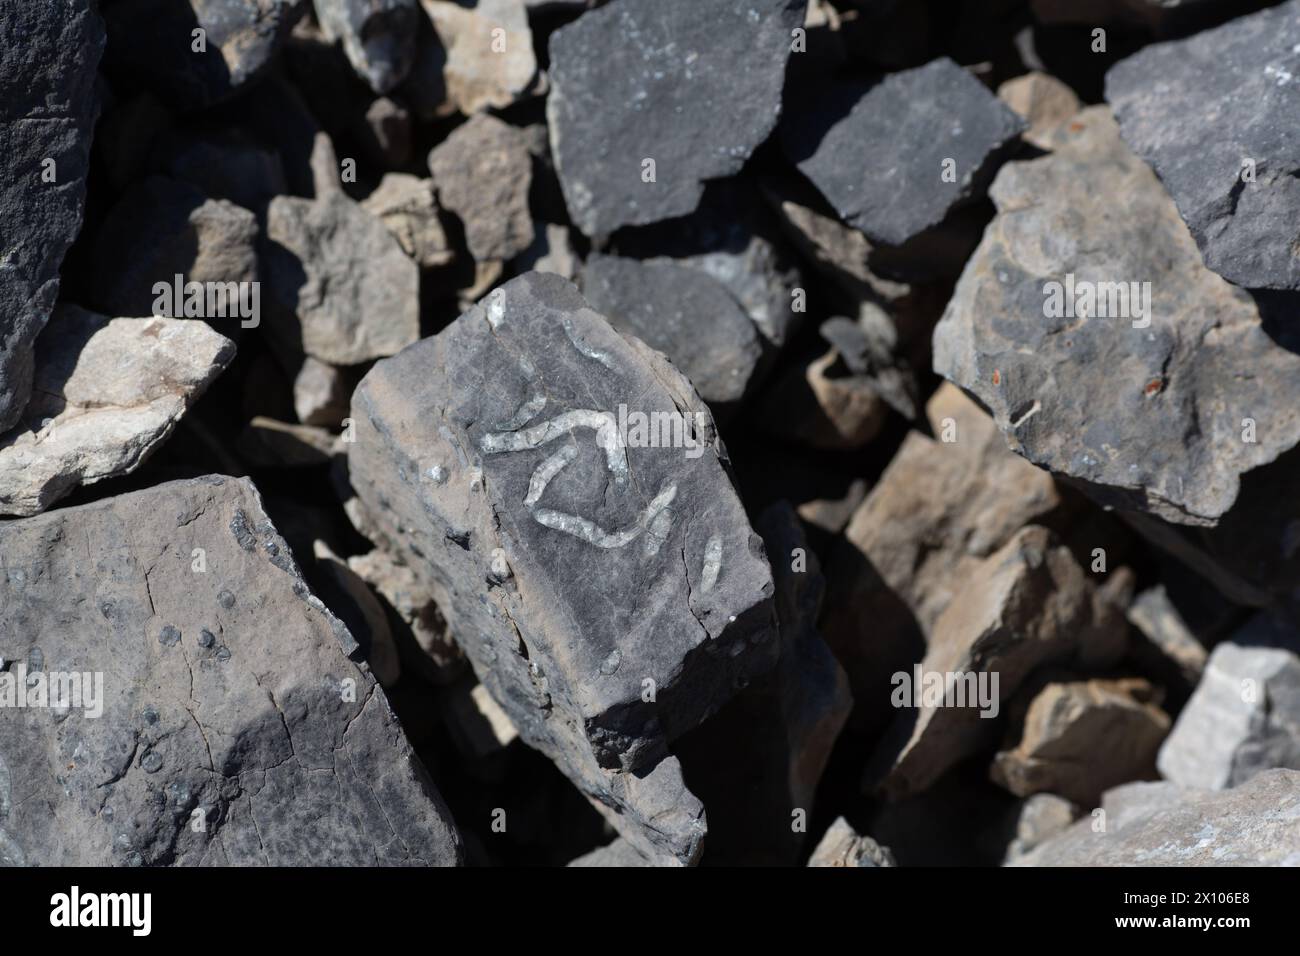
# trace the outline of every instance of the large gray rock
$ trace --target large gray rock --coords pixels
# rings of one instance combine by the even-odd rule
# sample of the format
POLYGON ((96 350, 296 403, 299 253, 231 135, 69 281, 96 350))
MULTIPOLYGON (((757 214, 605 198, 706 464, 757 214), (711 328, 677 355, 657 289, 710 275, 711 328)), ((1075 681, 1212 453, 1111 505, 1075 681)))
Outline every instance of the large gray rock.
POLYGON ((687 377, 698 392, 720 416, 733 411, 745 395, 763 349, 753 323, 725 286, 705 273, 665 260, 646 262, 625 258, 595 254, 589 257, 580 277, 584 296, 619 330, 634 335, 663 354, 687 377))
POLYGON ((1103 800, 1104 830, 1099 829, 1100 818, 1089 814, 1060 835, 1050 838, 1012 864, 1022 866, 1300 866, 1300 771, 1274 770, 1263 773, 1243 785, 1227 791, 1191 790, 1169 782, 1128 784, 1108 792, 1103 800))
POLYGON ((341 623, 311 594, 249 481, 208 475, 0 526, 0 591, 6 611, 0 621, 0 652, 12 680, 20 663, 33 672, 97 674, 102 692, 100 717, 82 708, 0 708, 0 862, 36 865, 332 865, 455 864, 460 859, 460 839, 446 809, 369 671, 356 662, 356 644, 341 623))
POLYGON ((839 89, 800 110, 791 110, 781 127, 784 153, 829 201, 844 222, 860 230, 872 241, 898 246, 942 222, 952 208, 980 194, 1000 153, 1027 127, 1024 121, 953 60, 944 57, 921 67, 889 75, 870 89, 839 89), (846 113, 835 109, 851 103, 846 113))
POLYGON ((419 13, 416 0, 314 0, 317 19, 327 40, 341 41, 344 52, 356 73, 378 94, 387 93, 403 81, 416 58, 416 42, 419 13))
POLYGON ((687 214, 699 204, 705 181, 734 175, 776 125, 793 29, 802 26, 805 0, 619 0, 582 16, 551 34, 549 76, 553 87, 546 103, 552 150, 572 221, 588 236, 608 234, 621 226, 643 224, 687 214), (654 181, 644 181, 645 160, 654 160, 654 181), (615 49, 618 56, 593 56, 593 51, 615 49))
POLYGON ((61 262, 81 227, 92 132, 99 108, 94 79, 105 40, 103 25, 89 0, 58 4, 11 4, 0 18, 0 202, 0 221, 5 222, 3 257, 0 261, 0 433, 15 425, 30 394, 34 344, 57 300, 61 262))
POLYGON ((105 63, 111 70, 131 76, 177 107, 185 109, 200 109, 227 100, 259 81, 274 62, 281 45, 308 6, 306 0, 120 0, 104 5, 110 41, 105 63), (195 30, 203 30, 201 38, 195 36, 195 30))
POLYGON ((703 809, 684 786, 676 759, 666 756, 666 744, 720 708, 740 687, 772 666, 778 649, 771 573, 730 480, 708 409, 661 355, 613 330, 564 279, 532 272, 504 285, 438 335, 374 366, 353 396, 356 442, 348 449, 352 483, 375 524, 375 533, 427 586, 481 679, 528 743, 548 755, 644 854, 662 861, 691 862, 704 832, 703 809), (636 431, 619 432, 620 405, 630 412, 680 413, 693 424, 692 448, 643 447, 636 431))
POLYGON ((1113 106, 1126 143, 1154 169, 1169 190, 1203 254, 1206 265, 1235 284, 1251 288, 1300 289, 1300 263, 1295 254, 1296 220, 1300 213, 1300 101, 1295 81, 1300 59, 1295 49, 1300 31, 1300 1, 1293 0, 1183 40, 1149 46, 1113 67, 1106 78, 1106 97, 1113 106))
POLYGON ((166 440, 188 408, 234 358, 235 345, 200 321, 160 318, 106 318, 69 305, 59 306, 38 343, 34 395, 19 426, 0 436, 0 515, 34 515, 78 487, 134 471, 166 440))
POLYGON ((393 354, 419 337, 418 269, 383 223, 341 192, 331 192, 314 200, 277 196, 268 208, 263 262, 268 282, 271 332, 282 351, 307 355, 332 364, 349 365, 393 354))
POLYGON ((934 336, 934 369, 981 400, 1018 452, 1036 464, 1073 479, 1104 504, 1144 511, 1181 524, 1214 525, 1236 500, 1243 473, 1272 461, 1300 441, 1300 356, 1277 346, 1261 326, 1259 308, 1250 297, 1206 268, 1172 201, 1149 168, 1125 147, 1106 106, 1083 111, 1059 131, 1059 145, 1052 155, 1003 167, 990 192, 1000 211, 964 272, 934 336), (1089 316, 1063 311, 1071 290, 1089 316), (1085 295, 1101 290, 1090 309, 1085 295))
POLYGON ((1232 788, 1270 768, 1300 769, 1300 657, 1284 648, 1250 647, 1228 642, 1218 645, 1210 657, 1200 684, 1179 716, 1171 734, 1160 751, 1157 765, 1163 777, 1185 786, 1212 789, 1232 788))

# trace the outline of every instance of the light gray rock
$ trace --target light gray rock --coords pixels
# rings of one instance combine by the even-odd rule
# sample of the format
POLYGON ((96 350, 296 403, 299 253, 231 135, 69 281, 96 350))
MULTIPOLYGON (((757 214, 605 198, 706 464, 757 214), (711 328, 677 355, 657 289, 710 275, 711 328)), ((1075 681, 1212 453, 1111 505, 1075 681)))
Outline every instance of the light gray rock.
POLYGON ((839 816, 827 831, 809 859, 808 867, 866 867, 870 868, 893 867, 897 865, 889 849, 881 846, 869 836, 857 833, 845 818, 839 816))
POLYGON ((606 846, 600 847, 574 859, 567 865, 571 867, 643 867, 650 864, 627 840, 619 837, 606 846))
POLYGON ((1153 168, 1171 194, 1210 268, 1234 284, 1251 288, 1300 290, 1300 264, 1295 260, 1296 218, 1300 213, 1300 134, 1294 129, 1300 120, 1300 103, 1295 88, 1300 56, 1294 49, 1300 25, 1300 2, 1293 0, 1182 40, 1149 46, 1113 67, 1106 76, 1106 97, 1114 108, 1126 144, 1153 168))
POLYGON ((1259 308, 1251 298, 1206 268, 1172 201, 1149 168, 1125 147, 1107 107, 1092 107, 1067 124, 1052 155, 1003 167, 990 192, 1000 211, 963 274, 934 337, 934 369, 981 400, 1017 451, 1039 466, 1069 477, 1104 504, 1151 513, 1170 522, 1214 526, 1236 500, 1243 473, 1273 461, 1300 441, 1300 357, 1276 345, 1261 327, 1259 308), (1066 299, 1090 312, 1088 317, 1065 313, 1066 299), (1085 296, 1102 291, 1090 308, 1085 296))
POLYGON ((1103 801, 1105 831, 1093 829, 1100 819, 1091 815, 1012 862, 1017 866, 1300 866, 1300 771, 1275 770, 1266 772, 1229 791, 1188 790, 1170 782, 1128 784, 1108 792, 1103 801))
POLYGON ((346 371, 306 355, 292 383, 294 408, 300 422, 304 424, 331 428, 339 426, 347 415, 350 403, 351 383, 346 371))
POLYGON ((353 397, 356 442, 349 447, 350 479, 383 541, 428 587, 483 684, 504 708, 526 742, 545 753, 608 815, 619 831, 653 859, 693 862, 704 833, 703 807, 691 797, 665 745, 719 709, 742 685, 772 667, 778 650, 771 573, 730 481, 708 409, 659 353, 614 331, 566 281, 532 272, 504 285, 438 335, 374 366, 353 397), (693 425, 692 448, 643 447, 633 422, 625 437, 619 431, 620 404, 632 412, 684 413, 693 425))
POLYGON ((781 127, 782 146, 787 156, 834 207, 840 218, 875 242, 898 246, 941 223, 952 208, 982 194, 999 156, 1027 124, 962 67, 945 57, 921 67, 892 74, 868 89, 842 88, 823 95, 818 102, 790 112, 781 127))
POLYGON ((1157 766, 1163 777, 1181 785, 1206 789, 1222 789, 1236 786, 1273 767, 1300 770, 1300 656, 1283 648, 1252 647, 1226 642, 1217 646, 1210 656, 1202 680, 1184 708, 1160 752, 1157 766))
POLYGON ((362 203, 363 208, 378 218, 394 236, 408 256, 424 269, 448 265, 454 258, 454 252, 442 226, 432 181, 403 173, 386 173, 378 186, 362 203))
POLYGON ((698 204, 706 181, 734 175, 776 125, 793 29, 803 24, 804 0, 621 0, 587 13, 551 34, 549 78, 553 87, 546 103, 552 151, 573 224, 588 236, 605 235, 622 226, 650 223, 690 213, 698 204), (646 160, 654 160, 654 180, 646 182, 646 160), (619 56, 595 56, 593 50, 619 49, 619 56))
POLYGON ((1025 799, 1016 811, 1015 836, 1008 846, 1005 862, 1009 864, 1047 839, 1065 830, 1079 817, 1079 808, 1062 797, 1047 793, 1038 793, 1025 799))
POLYGON ((393 354, 419 338, 418 269, 383 223, 339 191, 311 200, 285 196, 275 197, 268 210, 263 261, 270 303, 270 330, 279 348, 292 354, 304 354, 332 364, 349 365, 393 354))
POLYGON ((0 436, 0 515, 35 515, 77 487, 134 471, 169 436, 187 409, 234 358, 235 345, 200 321, 158 318, 106 318, 69 305, 61 305, 38 341, 34 393, 20 425, 0 436))
POLYGON ((357 646, 341 623, 311 594, 249 481, 208 475, 0 526, 0 588, 6 612, 0 622, 0 656, 47 672, 100 674, 102 715, 93 719, 85 710, 0 707, 0 855, 28 865, 212 865, 345 866, 458 863, 462 852, 456 827, 372 676, 352 659, 357 646))
POLYGON ((0 187, 0 220, 5 223, 4 251, 0 264, 0 433, 16 425, 28 399, 32 382, 34 345, 56 302, 63 258, 81 228, 92 133, 99 110, 95 76, 105 41, 103 24, 90 0, 57 4, 13 4, 0 17, 0 187))
POLYGON ((1206 648, 1194 635, 1170 599, 1163 585, 1158 585, 1139 594, 1127 611, 1128 618, 1145 640, 1134 644, 1134 655, 1141 661, 1150 661, 1158 671, 1173 670, 1181 683, 1190 687, 1197 686, 1202 676, 1208 656, 1206 648))
POLYGON ((446 0, 420 0, 447 55, 442 76, 449 99, 462 114, 469 115, 491 108, 499 109, 509 106, 534 88, 538 74, 532 36, 523 0, 467 0, 463 3, 446 0))
POLYGON ((344 52, 356 73, 378 94, 387 93, 402 82, 410 70, 416 54, 416 38, 419 13, 416 0, 313 0, 318 22, 328 41, 341 41, 344 52))
POLYGON ((668 261, 646 261, 596 254, 589 257, 580 276, 584 296, 619 330, 633 335, 665 355, 721 417, 733 412, 745 395, 763 350, 752 321, 724 285, 706 274, 668 261))
POLYGON ((490 115, 476 114, 431 151, 428 163, 441 205, 461 219, 470 253, 477 260, 507 260, 528 248, 534 237, 528 200, 532 174, 532 162, 523 132, 490 115))

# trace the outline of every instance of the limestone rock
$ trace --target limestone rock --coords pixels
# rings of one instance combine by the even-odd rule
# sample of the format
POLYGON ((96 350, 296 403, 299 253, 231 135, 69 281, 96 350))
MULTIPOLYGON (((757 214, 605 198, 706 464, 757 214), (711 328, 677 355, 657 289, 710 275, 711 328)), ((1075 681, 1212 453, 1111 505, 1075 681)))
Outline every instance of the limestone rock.
POLYGON ((1272 770, 1228 791, 1189 790, 1168 782, 1128 784, 1106 793, 1102 807, 1106 814, 1106 831, 1095 833, 1093 817, 1087 817, 1013 862, 1019 866, 1300 866, 1300 771, 1272 770))
POLYGON ((271 303, 271 331, 282 349, 333 364, 348 365, 390 355, 419 338, 418 268, 382 223, 342 193, 329 193, 314 200, 277 196, 268 209, 263 261, 271 303))
POLYGON ((462 3, 449 0, 421 0, 446 55, 443 77, 449 99, 462 114, 471 115, 490 108, 504 108, 519 99, 533 86, 538 72, 532 37, 523 0, 468 0, 462 3))
POLYGON ((553 87, 546 103, 552 150, 572 221, 587 236, 605 235, 624 225, 640 225, 687 214, 697 206, 706 181, 734 175, 777 123, 792 30, 802 25, 805 0, 620 0, 587 13, 551 34, 549 75, 553 87), (593 56, 592 50, 619 49, 619 56, 593 56), (645 160, 654 160, 653 181, 644 180, 650 175, 645 160))
POLYGON ((36 515, 77 487, 134 471, 171 433, 187 408, 234 358, 234 344, 199 321, 157 318, 108 318, 71 306, 60 306, 38 342, 34 392, 21 424, 0 437, 0 515, 36 515))
POLYGON ((326 39, 332 42, 338 40, 357 75, 365 81, 375 93, 384 94, 400 84, 410 70, 416 54, 415 42, 419 12, 415 0, 313 0, 317 18, 326 39))
POLYGON ((6 612, 0 622, 0 656, 55 674, 76 672, 102 676, 102 716, 91 720, 83 709, 0 709, 0 850, 11 862, 57 866, 334 865, 456 864, 462 852, 455 825, 371 675, 351 659, 357 647, 342 624, 311 594, 249 481, 208 475, 0 526, 0 587, 6 612))
POLYGON ((736 495, 707 408, 659 354, 615 332, 566 281, 534 272, 504 285, 438 335, 374 366, 353 397, 357 441, 349 448, 351 480, 384 541, 430 590, 481 680, 506 711, 525 742, 547 754, 608 815, 621 833, 652 857, 689 863, 699 853, 704 811, 687 789, 665 745, 717 710, 745 683, 772 667, 778 650, 771 573, 736 495), (693 448, 643 447, 632 430, 622 438, 618 424, 619 404, 638 412, 679 413, 693 424, 693 448))
POLYGON ((934 337, 934 369, 978 397, 1023 456, 1080 484, 1104 504, 1153 513, 1169 522, 1213 526, 1235 501, 1243 473, 1272 461, 1300 441, 1300 357, 1276 345, 1261 327, 1258 305, 1206 268, 1172 201, 1149 168, 1123 145, 1108 108, 1086 109, 1060 131, 1057 150, 1048 156, 1003 167, 990 192, 1000 211, 964 272, 934 337), (1073 314, 1078 303, 1089 316, 1073 314))
POLYGON ((62 260, 81 227, 92 134, 99 109, 95 75, 104 45, 104 26, 91 2, 80 0, 55 5, 18 3, 7 7, 0 21, 0 218, 5 224, 4 252, 0 267, 0 433, 17 424, 31 389, 35 342, 57 301, 62 260))

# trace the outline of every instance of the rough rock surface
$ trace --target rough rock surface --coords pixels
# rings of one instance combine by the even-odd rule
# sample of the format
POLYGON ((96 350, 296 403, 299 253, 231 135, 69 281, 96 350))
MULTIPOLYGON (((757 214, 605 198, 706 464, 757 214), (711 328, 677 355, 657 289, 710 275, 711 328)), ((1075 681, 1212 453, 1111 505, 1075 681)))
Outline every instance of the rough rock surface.
POLYGON ((1069 827, 1079 816, 1079 808, 1062 797, 1047 793, 1039 793, 1029 797, 1017 808, 1014 837, 1007 848, 1005 862, 1010 863, 1034 848, 1044 841, 1069 827))
POLYGON ((0 433, 17 423, 30 393, 34 344, 58 297, 61 261, 81 227, 92 132, 99 109, 95 80, 104 41, 104 26, 89 0, 54 5, 21 3, 8 6, 0 20, 0 190, 0 221, 4 222, 3 258, 0 262, 0 433))
POLYGON ((200 109, 227 100, 257 82, 272 64, 281 45, 307 7, 306 0, 119 0, 104 5, 109 39, 107 66, 146 83, 160 96, 181 109, 200 109), (203 29, 203 49, 196 49, 195 29, 203 29))
POLYGON ((720 416, 732 411, 744 396, 763 350, 754 325, 724 285, 706 274, 668 261, 642 262, 632 259, 594 254, 589 257, 580 277, 584 296, 619 330, 634 335, 666 356, 720 416))
POLYGON ((171 433, 187 408, 234 358, 234 344, 201 322, 182 319, 144 318, 108 318, 71 306, 59 306, 38 343, 33 397, 19 426, 0 436, 0 515, 36 515, 78 486, 134 471, 171 433))
POLYGON ((374 366, 353 397, 357 441, 349 449, 352 483, 390 546, 429 588, 482 681, 530 745, 549 755, 643 852, 663 860, 693 861, 704 830, 702 806, 692 799, 664 745, 721 707, 744 683, 771 668, 778 651, 771 572, 736 495, 707 408, 659 354, 613 330, 568 283, 556 276, 531 273, 507 283, 438 335, 374 366), (632 432, 620 439, 618 405, 640 412, 685 413, 694 424, 697 448, 640 447, 632 432))
POLYGON ((1057 794, 1081 806, 1093 807, 1103 791, 1122 783, 1155 777, 1155 756, 1172 723, 1158 704, 1158 691, 1144 679, 1131 679, 1052 682, 1035 694, 1024 717, 1021 736, 1012 748, 999 752, 991 768, 994 780, 1020 797, 1042 792, 1057 794))
POLYGON ((997 96, 1028 123, 1028 127, 1022 135, 1023 140, 1043 149, 1052 148, 1051 136, 1056 129, 1082 109, 1082 103, 1072 89, 1065 83, 1049 74, 1036 71, 1008 80, 999 86, 997 96))
POLYGON ((888 848, 882 847, 868 836, 857 833, 846 819, 839 817, 828 829, 809 859, 808 867, 865 867, 872 868, 897 866, 888 848))
POLYGON ((389 173, 384 176, 379 185, 362 203, 363 208, 381 220, 398 241, 404 251, 421 267, 430 268, 447 265, 454 257, 454 252, 440 221, 432 181, 403 173, 389 173))
POLYGON ((959 281, 946 313, 934 333, 934 369, 980 399, 1021 454, 1036 464, 1072 478, 1102 502, 1188 524, 1213 525, 1235 502, 1243 473, 1269 462, 1300 442, 1300 357, 1278 346, 1261 327, 1258 307, 1249 296, 1206 269, 1170 198, 1149 168, 1125 147, 1107 107, 1093 107, 1063 127, 1055 154, 1003 167, 990 192, 1000 211, 959 281), (1050 282, 1058 282, 1061 304, 1072 286, 1090 316, 1052 316, 1050 282), (1102 282, 1130 291, 1135 282, 1147 307, 1140 310, 1106 290, 1089 310, 1086 295, 1102 282))
POLYGON ((412 67, 416 53, 416 41, 419 12, 416 0, 314 0, 317 19, 326 38, 331 41, 341 40, 344 52, 357 74, 378 94, 385 94, 400 84, 412 67))
POLYGON ((959 675, 966 688, 966 704, 923 699, 919 708, 905 688, 921 691, 912 671, 908 685, 896 685, 898 715, 867 770, 866 782, 897 798, 925 789, 963 758, 972 755, 987 743, 1001 708, 1034 669, 1044 664, 1077 662, 1091 668, 1115 663, 1125 652, 1123 611, 1107 591, 1096 589, 1070 553, 1044 527, 1028 526, 962 579, 962 585, 937 623, 919 667, 921 675, 959 675), (977 704, 969 682, 982 678, 988 681, 977 704))
POLYGON ((0 525, 0 586, 6 611, 0 622, 0 657, 51 673, 102 672, 103 716, 93 720, 78 710, 0 708, 0 858, 35 865, 341 865, 456 864, 461 840, 446 809, 370 674, 350 659, 357 647, 346 630, 309 591, 250 482, 212 475, 0 525))
POLYGON ((1128 784, 1108 792, 1103 801, 1107 830, 1095 833, 1093 817, 1085 817, 1061 835, 1048 840, 1013 863, 1018 866, 1295 866, 1300 864, 1300 771, 1274 770, 1261 774, 1241 786, 1225 791, 1188 790, 1170 782, 1128 784))
POLYGON ((918 68, 892 74, 866 91, 846 88, 827 98, 832 105, 791 110, 782 126, 782 145, 788 157, 833 206, 843 221, 863 232, 872 241, 897 246, 941 223, 951 209, 977 195, 987 181, 994 161, 1025 127, 1025 123, 967 71, 946 57, 918 68), (837 115, 833 103, 853 102, 846 114, 837 115), (951 181, 944 180, 945 162, 953 161, 951 181))
POLYGON ((313 201, 281 195, 272 202, 267 212, 267 242, 262 259, 267 279, 271 332, 284 349, 334 364, 349 365, 393 354, 419 338, 418 268, 383 224, 342 193, 330 193, 313 201))
POLYGON ((1106 97, 1115 110, 1125 142, 1152 167, 1168 189, 1203 254, 1206 265, 1235 284, 1251 288, 1300 289, 1300 263, 1295 254, 1300 213, 1300 105, 1295 88, 1300 55, 1295 49, 1300 23, 1300 2, 1293 0, 1182 40, 1149 46, 1113 67, 1106 77, 1106 97))
POLYGON ((609 234, 621 226, 643 224, 687 214, 699 204, 705 181, 734 175, 777 123, 792 30, 802 25, 805 0, 622 0, 587 13, 551 34, 549 78, 553 87, 546 103, 552 151, 573 223, 588 236, 609 234), (619 56, 592 56, 592 50, 616 48, 619 56), (654 160, 654 180, 647 183, 645 160, 654 160))
POLYGON ((447 55, 442 76, 449 99, 462 114, 470 115, 491 108, 508 107, 533 86, 538 72, 532 37, 523 0, 476 0, 471 4, 437 0, 420 0, 447 55))
POLYGON ((506 260, 528 248, 535 236, 528 202, 532 163, 523 132, 488 114, 478 114, 455 130, 430 153, 428 165, 442 206, 462 219, 469 251, 476 260, 506 260))
MULTIPOLYGON (((257 244, 259 229, 255 214, 228 201, 209 199, 191 185, 159 176, 152 176, 128 190, 110 211, 96 236, 92 281, 94 304, 107 313, 125 316, 157 315, 155 283, 163 282, 173 288, 177 274, 186 282, 251 283, 259 279, 257 244)), ((225 320, 233 326, 241 322, 233 306, 225 320)))
POLYGON ((1164 778, 1185 786, 1209 789, 1232 788, 1273 767, 1300 770, 1300 656, 1281 648, 1243 646, 1229 642, 1218 645, 1210 656, 1201 682, 1184 708, 1160 752, 1157 765, 1164 778))

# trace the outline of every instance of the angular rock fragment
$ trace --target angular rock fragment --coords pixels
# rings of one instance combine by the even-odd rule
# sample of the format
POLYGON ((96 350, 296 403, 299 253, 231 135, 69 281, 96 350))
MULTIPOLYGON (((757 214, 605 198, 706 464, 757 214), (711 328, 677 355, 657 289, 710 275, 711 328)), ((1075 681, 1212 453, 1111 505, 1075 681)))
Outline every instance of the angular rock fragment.
POLYGON ((35 515, 77 487, 133 471, 169 436, 189 406, 234 358, 234 344, 199 321, 157 318, 106 318, 69 305, 61 305, 38 342, 34 392, 21 424, 0 436, 0 515, 35 515))
POLYGON ((866 783, 882 787, 893 798, 924 790, 960 760, 975 753, 988 742, 1003 701, 1008 700, 1034 669, 1044 664, 1077 662, 1091 668, 1115 663, 1125 652, 1123 612, 1109 593, 1095 588, 1071 555, 1046 529, 1031 525, 962 579, 961 586, 936 624, 920 665, 894 675, 892 703, 898 709, 893 726, 867 769, 866 783))
POLYGON ((447 55, 443 75, 448 98, 462 114, 471 115, 489 108, 504 108, 519 99, 534 85, 537 69, 532 37, 523 0, 468 0, 461 2, 446 0, 420 0, 447 55))
POLYGON ((729 480, 710 414, 686 381, 654 351, 617 333, 560 277, 531 272, 500 288, 438 335, 374 366, 353 397, 357 441, 349 449, 351 480, 383 540, 430 590, 479 677, 529 744, 547 754, 640 850, 661 861, 691 862, 704 834, 703 809, 686 788, 675 758, 666 757, 666 744, 720 708, 741 686, 772 667, 778 648, 770 571, 729 480), (638 417, 622 435, 619 408, 679 424, 677 435, 693 447, 651 447, 638 417))
POLYGON ((362 203, 363 208, 379 219, 395 237, 407 255, 424 269, 447 265, 454 257, 454 252, 440 221, 432 181, 401 173, 389 173, 384 176, 379 185, 362 203))
POLYGON ((277 196, 268 209, 263 263, 267 278, 271 333, 283 349, 333 364, 350 365, 393 354, 419 338, 418 268, 382 223, 342 193, 329 193, 315 200, 277 196))
POLYGON ((464 225, 466 242, 475 260, 507 260, 526 249, 533 242, 533 226, 528 203, 532 165, 525 138, 521 131, 490 115, 478 114, 455 130, 429 154, 429 168, 442 206, 459 217, 464 225))
POLYGON ((351 391, 349 376, 346 371, 311 357, 306 356, 292 383, 294 408, 300 422, 304 424, 331 428, 339 426, 348 413, 351 391))
POLYGON ((1145 640, 1134 641, 1133 658, 1163 676, 1168 673, 1167 683, 1178 683, 1185 687, 1195 687, 1201 680, 1208 654, 1206 648, 1191 631, 1161 585, 1140 593, 1127 611, 1128 618, 1145 640))
POLYGON ((139 80, 177 108, 188 110, 206 108, 233 97, 259 80, 271 65, 281 45, 307 7, 306 0, 119 0, 104 6, 109 40, 105 68, 139 80))
POLYGON ((1056 153, 1003 167, 990 192, 1000 211, 968 265, 934 334, 934 369, 979 398, 1020 453, 1039 466, 1069 477, 1102 502, 1185 524, 1214 525, 1236 500, 1243 473, 1271 461, 1300 442, 1300 357, 1276 345, 1261 327, 1259 309, 1251 298, 1206 269, 1172 201, 1149 169, 1123 145, 1107 107, 1086 109, 1060 131, 1056 153))
POLYGON ((1128 784, 1108 792, 1102 802, 1106 829, 1098 832, 1090 815, 1013 862, 1019 866, 1300 866, 1300 771, 1270 770, 1229 791, 1188 790, 1170 782, 1128 784))
POLYGON ((809 859, 808 867, 861 867, 876 868, 897 866, 888 848, 882 847, 870 837, 856 832, 847 820, 840 816, 829 828, 809 859))
POLYGON ((1064 798, 1050 793, 1037 793, 1024 800, 1017 812, 1014 838, 1008 846, 1005 861, 1009 864, 1052 836, 1063 831, 1079 817, 1079 808, 1064 798))
POLYGON ((624 225, 639 225, 690 213, 698 204, 706 181, 734 175, 776 124, 793 29, 802 26, 804 0, 620 0, 585 14, 551 35, 549 73, 552 89, 546 104, 552 151, 573 224, 588 236, 605 235, 624 225), (594 56, 591 51, 619 49, 619 56, 594 56))
POLYGON ((998 753, 991 768, 994 781, 1021 797, 1048 791, 1084 807, 1095 806, 1103 791, 1123 783, 1154 777, 1156 754, 1170 727, 1170 719, 1158 705, 1159 692, 1145 680, 1132 678, 1119 680, 1094 680, 1049 683, 1034 696, 1024 717, 1021 736, 1014 747, 998 753))
POLYGON ((322 539, 313 541, 312 552, 317 570, 321 572, 329 587, 321 592, 329 607, 333 608, 356 640, 363 658, 378 682, 385 688, 392 688, 401 676, 401 667, 397 649, 382 606, 366 584, 322 539))
POLYGON ((250 328, 260 323, 260 290, 256 293, 259 271, 257 251, 258 223, 253 213, 225 200, 209 199, 191 185, 159 176, 152 176, 128 190, 109 212, 96 237, 91 279, 94 302, 102 310, 116 315, 206 318, 235 327, 246 322, 250 328), (186 287, 190 282, 203 285, 202 294, 192 298, 186 287), (182 301, 176 302, 177 275, 181 277, 182 301), (208 294, 211 288, 223 291, 220 299, 208 294), (161 303, 157 283, 166 286, 161 303))
POLYGON ((706 274, 666 261, 642 262, 632 259, 594 254, 588 258, 581 275, 584 296, 619 330, 634 335, 669 358, 720 416, 732 412, 745 395, 763 350, 753 324, 725 286, 706 274))
POLYGON ((0 707, 0 847, 30 865, 100 866, 456 864, 462 855, 456 827, 373 678, 351 658, 357 648, 344 626, 311 594, 249 481, 208 475, 0 526, 1 656, 53 674, 99 675, 101 716, 92 720, 85 711, 0 707))
POLYGON ((1068 85, 1047 73, 1034 71, 1004 82, 998 89, 997 96, 1029 124, 1021 136, 1026 142, 1043 149, 1052 149, 1052 133, 1083 108, 1078 97, 1068 85))
POLYGON ((1212 790, 1234 787, 1271 768, 1300 769, 1300 656, 1282 648, 1242 646, 1228 641, 1217 646, 1209 658, 1202 680, 1183 710, 1160 752, 1157 766, 1164 778, 1185 786, 1212 790))
POLYGON ((833 206, 841 219, 875 242, 898 246, 942 222, 952 208, 980 194, 1003 150, 1027 125, 962 67, 945 57, 921 67, 893 74, 866 90, 844 87, 819 104, 790 112, 782 126, 782 144, 787 156, 833 206))
POLYGON ((850 450, 862 447, 876 437, 886 420, 888 407, 865 377, 850 373, 837 349, 833 348, 803 366, 794 366, 768 390, 761 405, 759 415, 765 429, 778 437, 820 449, 850 450))
POLYGON ((416 53, 415 42, 419 15, 416 0, 313 0, 318 21, 326 38, 332 42, 341 40, 343 49, 355 72, 378 94, 385 94, 401 83, 411 68, 416 53))
POLYGON ((58 4, 12 4, 0 19, 0 184, 0 221, 4 222, 3 258, 0 262, 0 433, 16 424, 29 397, 33 370, 33 348, 57 300, 62 260, 81 227, 92 133, 99 109, 95 80, 105 35, 102 22, 90 0, 58 4))

